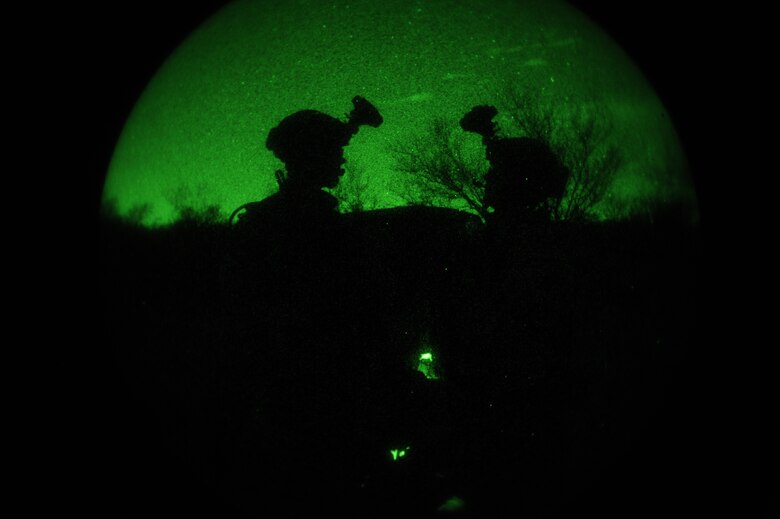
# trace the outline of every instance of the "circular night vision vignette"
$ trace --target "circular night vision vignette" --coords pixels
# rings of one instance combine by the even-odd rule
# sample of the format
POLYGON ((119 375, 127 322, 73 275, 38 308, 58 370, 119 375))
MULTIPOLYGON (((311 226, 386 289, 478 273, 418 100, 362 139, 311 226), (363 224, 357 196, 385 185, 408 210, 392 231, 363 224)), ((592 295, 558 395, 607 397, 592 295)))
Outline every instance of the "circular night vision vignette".
MULTIPOLYGON (((176 221, 182 204, 199 208, 216 206, 223 217, 243 203, 264 198, 277 190, 272 172, 281 165, 263 145, 266 132, 285 116, 299 109, 316 108, 339 118, 349 110, 351 95, 362 94, 378 106, 386 121, 380 128, 359 133, 347 150, 349 165, 345 183, 354 172, 371 193, 369 210, 405 206, 414 190, 398 172, 391 151, 394 145, 419 135, 437 116, 450 120, 456 133, 458 118, 475 104, 494 103, 502 114, 512 111, 504 103, 507 89, 534 91, 541 103, 549 103, 562 124, 585 113, 603 117, 610 131, 607 144, 620 148, 624 160, 603 202, 592 210, 594 220, 621 219, 650 207, 681 202, 695 208, 695 198, 678 139, 663 106, 640 72, 608 37, 573 9, 563 4, 526 2, 496 2, 458 13, 443 21, 437 14, 446 7, 435 2, 384 4, 349 2, 323 5, 289 2, 290 9, 265 10, 263 2, 238 2, 225 7, 189 37, 155 75, 130 116, 114 153, 105 187, 104 201, 114 205, 120 214, 152 228, 176 221), (347 17, 339 10, 348 8, 361 13, 347 17), (294 19, 297 28, 294 34, 284 30, 294 19), (306 5, 307 17, 299 16, 299 5, 306 5), (380 17, 388 22, 379 27, 373 22, 380 17)), ((432 351, 418 351, 417 368, 428 380, 438 380, 432 365, 432 351)), ((402 461, 417 448, 401 443, 386 452, 392 461, 402 461)), ((480 143, 465 134, 466 146, 479 155, 480 143)), ((515 129, 507 117, 498 122, 509 136, 515 129)), ((441 206, 460 208, 456 201, 441 206)))

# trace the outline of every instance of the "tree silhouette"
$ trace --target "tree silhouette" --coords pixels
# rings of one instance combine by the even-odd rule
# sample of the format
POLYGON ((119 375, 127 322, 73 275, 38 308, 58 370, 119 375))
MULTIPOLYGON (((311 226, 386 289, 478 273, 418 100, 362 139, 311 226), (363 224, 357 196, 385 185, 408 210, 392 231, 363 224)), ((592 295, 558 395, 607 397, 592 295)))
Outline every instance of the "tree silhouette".
POLYGON ((408 202, 430 205, 466 203, 467 208, 484 219, 488 213, 488 208, 484 202, 484 176, 487 170, 487 162, 467 152, 466 137, 459 129, 457 122, 441 117, 435 117, 425 133, 415 135, 408 141, 394 143, 389 149, 396 162, 397 170, 411 178, 412 188, 401 194, 408 202))
POLYGON ((540 96, 527 89, 522 90, 507 86, 502 95, 502 101, 517 134, 545 141, 571 172, 564 197, 551 213, 554 220, 586 220, 595 206, 603 199, 623 162, 622 153, 608 140, 613 129, 610 117, 598 106, 567 107, 556 110, 553 105, 543 102, 540 96))
POLYGON ((345 171, 345 175, 336 187, 329 192, 339 200, 339 211, 343 213, 365 211, 375 209, 378 204, 376 197, 369 189, 370 183, 370 179, 368 174, 362 164, 351 158, 344 167, 345 171))

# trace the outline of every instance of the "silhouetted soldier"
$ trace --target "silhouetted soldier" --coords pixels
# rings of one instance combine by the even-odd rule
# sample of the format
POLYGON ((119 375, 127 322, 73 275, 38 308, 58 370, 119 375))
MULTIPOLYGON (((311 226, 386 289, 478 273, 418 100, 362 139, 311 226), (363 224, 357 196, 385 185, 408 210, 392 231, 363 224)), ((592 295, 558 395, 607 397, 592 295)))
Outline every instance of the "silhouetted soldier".
MULTIPOLYGON (((481 105, 473 107, 459 122, 464 130, 481 135, 490 167, 485 177, 485 205, 494 209, 488 216, 485 242, 477 249, 483 251, 479 261, 482 265, 483 279, 481 284, 493 295, 486 309, 498 304, 501 311, 537 304, 533 296, 544 290, 543 273, 551 270, 550 240, 545 230, 552 217, 551 211, 560 201, 564 194, 569 172, 549 146, 541 140, 526 137, 506 138, 497 136, 497 125, 493 120, 499 111, 493 106, 481 105), (499 304, 499 294, 505 294, 505 304, 499 304)), ((504 324, 509 324, 511 316, 507 315, 504 324)))
POLYGON ((264 477, 272 497, 303 488, 310 493, 313 478, 322 489, 329 479, 316 471, 326 469, 341 453, 337 438, 348 424, 350 358, 354 343, 344 329, 350 320, 351 295, 357 275, 351 267, 350 251, 354 248, 344 230, 336 199, 322 188, 335 188, 344 172, 343 149, 362 125, 379 126, 383 120, 377 109, 363 97, 355 97, 346 122, 315 110, 301 110, 286 117, 267 134, 266 147, 284 163, 284 171, 276 171, 279 191, 266 199, 244 205, 233 213, 231 249, 223 271, 223 286, 235 358, 236 385, 246 384, 246 407, 260 409, 258 417, 249 419, 246 450, 237 455, 236 463, 247 463, 248 477, 264 477))
POLYGON ((326 226, 332 223, 337 214, 337 200, 321 188, 335 188, 344 172, 342 168, 344 162, 343 149, 362 124, 377 127, 382 123, 382 118, 377 109, 364 98, 357 96, 352 100, 354 106, 346 123, 316 110, 302 110, 284 118, 277 127, 270 130, 266 142, 266 147, 285 164, 285 171, 276 171, 279 192, 264 200, 243 205, 236 210, 231 217, 231 221, 237 216, 236 228, 240 231, 248 231, 265 236, 301 231, 317 226, 326 226))
MULTIPOLYGON (((516 420, 500 424, 514 443, 503 446, 521 451, 529 471, 523 475, 525 489, 538 477, 539 481, 548 481, 541 472, 566 447, 560 444, 562 428, 558 422, 566 407, 567 386, 561 380, 561 356, 569 328, 566 302, 568 285, 565 265, 559 256, 556 234, 549 232, 553 211, 564 195, 570 172, 545 142, 527 137, 499 138, 493 118, 499 113, 494 106, 475 106, 459 121, 463 130, 481 134, 490 166, 485 178, 485 204, 495 210, 488 218, 484 242, 478 247, 481 291, 474 301, 475 324, 481 335, 474 342, 491 345, 484 355, 495 369, 494 407, 516 420)), ((537 489, 525 496, 533 500, 537 489)))
POLYGON ((536 222, 550 219, 552 206, 560 201, 564 194, 569 173, 555 154, 545 142, 527 137, 511 138, 498 137, 496 133, 496 124, 492 121, 498 112, 494 106, 482 105, 473 108, 461 119, 460 124, 464 130, 481 135, 486 149, 486 157, 491 166, 485 177, 485 204, 493 208, 494 212, 490 219, 507 223, 536 222))
POLYGON ((510 352, 521 341, 525 346, 524 353, 528 353, 528 345, 542 340, 541 303, 552 285, 559 283, 554 249, 555 240, 547 230, 552 218, 552 209, 562 200, 570 173, 549 146, 541 140, 526 137, 506 138, 497 136, 497 125, 493 120, 499 111, 493 106, 482 105, 473 107, 459 122, 464 130, 481 135, 490 167, 485 177, 485 205, 494 209, 488 216, 484 242, 476 248, 481 252, 478 262, 482 265, 480 282, 485 294, 482 322, 491 327, 485 333, 501 337, 510 352))
POLYGON ((282 341, 296 347, 307 348, 306 344, 323 341, 338 326, 334 318, 339 316, 339 292, 348 287, 354 275, 344 261, 349 240, 345 235, 337 207, 337 199, 322 189, 336 187, 344 171, 343 149, 361 125, 380 126, 382 118, 377 109, 366 99, 358 96, 352 100, 353 108, 345 122, 316 110, 302 110, 287 116, 267 134, 266 147, 284 163, 284 171, 275 172, 280 191, 264 200, 243 205, 232 214, 231 220, 238 218, 232 229, 232 246, 225 273, 225 294, 241 319, 236 325, 257 329, 260 334, 276 333, 272 345, 282 341))
POLYGON ((344 173, 343 166, 344 162, 343 149, 361 125, 380 126, 383 118, 371 103, 359 96, 353 99, 353 108, 346 123, 316 110, 302 110, 286 117, 267 134, 266 146, 284 165, 284 170, 275 172, 280 191, 266 199, 241 206, 231 216, 231 221, 236 220, 233 230, 235 259, 242 264, 257 266, 261 262, 280 271, 292 272, 304 267, 310 269, 329 260, 325 253, 336 246, 331 242, 338 234, 338 222, 337 199, 322 189, 335 187, 344 173))

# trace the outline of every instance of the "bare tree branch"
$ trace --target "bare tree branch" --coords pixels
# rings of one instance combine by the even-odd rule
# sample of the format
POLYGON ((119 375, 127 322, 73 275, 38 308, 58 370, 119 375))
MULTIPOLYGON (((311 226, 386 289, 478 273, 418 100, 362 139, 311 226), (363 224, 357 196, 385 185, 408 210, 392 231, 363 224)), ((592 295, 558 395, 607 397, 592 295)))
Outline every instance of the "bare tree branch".
POLYGON ((551 213, 555 220, 579 220, 588 218, 598 202, 603 199, 623 161, 621 153, 608 140, 613 128, 608 117, 602 111, 581 109, 566 112, 562 110, 555 111, 551 104, 543 102, 539 95, 508 86, 501 95, 516 132, 520 135, 542 140, 552 149, 571 173, 564 196, 551 213))
POLYGON ((409 141, 402 142, 398 141, 392 144, 389 151, 395 157, 397 170, 412 179, 412 189, 407 191, 402 195, 411 203, 419 203, 430 206, 445 199, 448 203, 458 202, 465 203, 469 209, 484 219, 487 214, 487 208, 484 203, 484 187, 482 183, 486 169, 466 152, 464 136, 455 132, 459 125, 443 118, 436 118, 431 122, 427 132, 413 136, 409 141))
POLYGON ((378 204, 375 196, 369 189, 370 181, 366 170, 360 162, 350 159, 345 166, 345 174, 341 179, 337 187, 331 190, 331 194, 339 200, 339 210, 342 212, 359 212, 374 209, 378 204))

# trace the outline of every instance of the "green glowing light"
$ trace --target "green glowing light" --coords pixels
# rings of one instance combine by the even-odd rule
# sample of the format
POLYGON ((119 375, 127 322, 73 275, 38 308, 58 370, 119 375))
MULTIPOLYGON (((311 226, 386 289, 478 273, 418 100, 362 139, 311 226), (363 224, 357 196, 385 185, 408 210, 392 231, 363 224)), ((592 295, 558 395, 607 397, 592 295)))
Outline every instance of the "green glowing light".
POLYGON ((421 372, 427 379, 431 380, 435 380, 439 378, 437 374, 433 363, 434 361, 433 354, 430 352, 424 352, 419 356, 419 360, 417 368, 417 371, 421 372))
POLYGON ((390 452, 393 461, 397 461, 401 458, 405 457, 407 452, 410 448, 408 445, 406 448, 402 449, 391 449, 390 452))
MULTIPOLYGON (((656 93, 619 47, 594 24, 565 2, 550 0, 487 0, 482 2, 338 0, 319 2, 244 0, 231 3, 202 25, 177 49, 152 78, 127 121, 114 152, 103 192, 104 203, 114 203, 119 213, 149 225, 175 222, 183 206, 197 209, 215 205, 224 216, 243 203, 264 198, 277 190, 274 172, 281 165, 263 144, 269 129, 292 112, 309 107, 339 117, 351 109, 351 97, 361 94, 377 106, 385 119, 381 128, 362 128, 345 150, 347 161, 343 183, 357 182, 369 209, 404 205, 415 192, 411 179, 399 174, 391 147, 426 129, 434 118, 442 117, 456 123, 473 105, 490 103, 498 107, 501 127, 509 128, 509 105, 499 95, 507 85, 531 91, 555 102, 556 109, 573 113, 593 109, 610 121, 612 142, 626 158, 599 213, 609 218, 638 203, 694 199, 677 135, 656 93)), ((479 153, 483 153, 478 136, 466 135, 479 153)), ((458 201, 435 202, 456 206, 458 201)))

